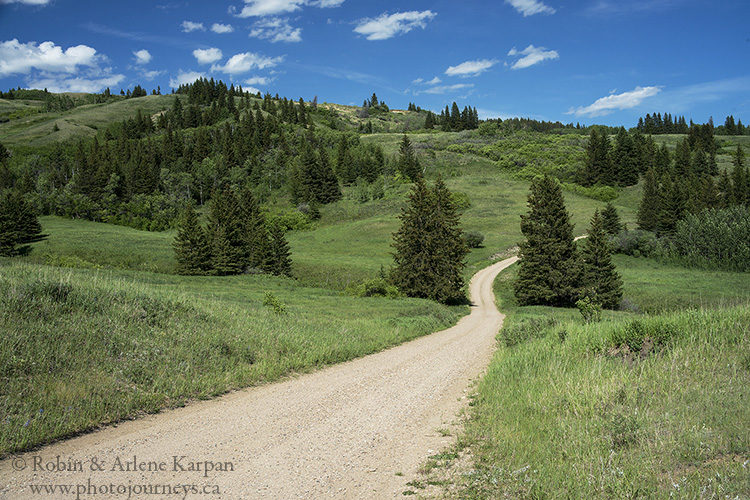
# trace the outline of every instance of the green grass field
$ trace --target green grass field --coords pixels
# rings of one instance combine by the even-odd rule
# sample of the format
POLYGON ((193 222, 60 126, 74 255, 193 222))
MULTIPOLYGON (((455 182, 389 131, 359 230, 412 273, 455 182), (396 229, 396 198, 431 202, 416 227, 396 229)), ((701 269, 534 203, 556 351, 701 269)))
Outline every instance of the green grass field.
POLYGON ((624 281, 624 293, 631 311, 604 312, 601 322, 585 325, 576 309, 517 306, 512 290, 515 268, 502 272, 494 286, 499 308, 508 315, 498 338, 499 346, 485 377, 480 381, 465 429, 455 449, 436 455, 426 467, 427 483, 444 484, 452 496, 463 498, 677 498, 719 497, 742 498, 750 494, 750 476, 746 470, 750 455, 750 432, 745 424, 750 418, 750 279, 744 274, 689 270, 646 259, 616 256, 615 261, 624 281), (468 456, 470 466, 451 470, 460 455, 468 456), (642 347, 647 336, 657 344, 653 351, 642 347), (617 349, 626 342, 634 354, 617 349))
POLYGON ((448 307, 419 299, 353 298, 322 289, 304 288, 292 280, 265 276, 185 277, 129 271, 68 270, 0 259, 0 416, 0 456, 114 422, 169 407, 180 406, 192 399, 213 397, 230 390, 271 381, 292 373, 306 371, 368 354, 451 325, 467 310, 462 307, 448 307), (283 314, 264 304, 269 292, 286 308, 283 314))

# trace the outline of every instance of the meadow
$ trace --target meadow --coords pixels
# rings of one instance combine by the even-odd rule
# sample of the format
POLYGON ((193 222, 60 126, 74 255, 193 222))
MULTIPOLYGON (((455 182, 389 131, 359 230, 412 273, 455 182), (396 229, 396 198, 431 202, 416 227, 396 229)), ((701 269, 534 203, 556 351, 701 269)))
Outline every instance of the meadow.
POLYGON ((508 315, 498 338, 498 349, 485 376, 478 384, 464 430, 455 448, 434 456, 425 467, 426 479, 413 484, 440 484, 451 497, 472 498, 540 497, 547 498, 655 498, 742 497, 750 492, 750 478, 746 469, 750 453, 750 434, 745 423, 750 419, 750 307, 750 282, 746 274, 691 270, 648 259, 614 256, 623 280, 627 311, 604 311, 600 322, 586 324, 576 309, 517 306, 513 293, 514 267, 500 274, 494 286, 499 308, 508 315))
POLYGON ((452 325, 467 310, 417 299, 354 298, 324 289, 300 287, 294 280, 266 276, 188 277, 134 271, 65 269, 0 259, 0 404, 0 456, 25 449, 114 422, 184 404, 193 399, 201 399, 362 356, 452 325))

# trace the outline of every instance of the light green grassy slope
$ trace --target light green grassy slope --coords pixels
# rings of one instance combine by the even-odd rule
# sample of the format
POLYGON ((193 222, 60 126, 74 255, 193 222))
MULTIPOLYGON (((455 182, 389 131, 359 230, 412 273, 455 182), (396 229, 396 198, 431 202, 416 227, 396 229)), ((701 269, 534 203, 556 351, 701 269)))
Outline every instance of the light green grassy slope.
POLYGON ((274 380, 293 372, 305 371, 371 353, 451 325, 466 311, 463 307, 450 308, 424 300, 346 297, 331 291, 301 287, 292 280, 266 276, 184 277, 126 271, 67 270, 0 259, 0 414, 0 456, 126 418, 183 404, 190 399, 210 397, 234 389, 274 380), (286 310, 280 314, 265 304, 267 292, 273 294, 286 310))
POLYGON ((30 115, 4 123, 0 123, 0 142, 7 146, 40 146, 67 140, 94 136, 99 129, 134 116, 140 110, 145 114, 151 115, 170 108, 175 97, 171 95, 161 95, 116 101, 112 103, 83 105, 65 112, 40 113, 30 115), (56 124, 59 130, 53 131, 56 124))

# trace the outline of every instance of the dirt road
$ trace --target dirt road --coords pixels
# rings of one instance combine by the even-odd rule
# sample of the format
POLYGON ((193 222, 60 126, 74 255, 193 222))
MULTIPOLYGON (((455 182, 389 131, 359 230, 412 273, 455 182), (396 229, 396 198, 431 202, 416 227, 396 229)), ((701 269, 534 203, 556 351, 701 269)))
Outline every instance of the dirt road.
POLYGON ((224 397, 125 423, 0 462, 0 498, 76 498, 75 491, 84 493, 78 498, 158 498, 246 499, 251 498, 371 498, 400 497, 421 464, 433 453, 450 443, 451 437, 442 437, 437 429, 453 420, 466 402, 468 385, 488 365, 503 317, 495 306, 492 285, 497 274, 516 261, 515 256, 477 272, 470 285, 472 311, 455 326, 385 351, 282 382, 236 392, 224 397), (35 493, 30 485, 54 485, 55 493, 35 493), (70 486, 71 495, 57 488, 70 486), (178 494, 167 495, 167 485, 178 494))

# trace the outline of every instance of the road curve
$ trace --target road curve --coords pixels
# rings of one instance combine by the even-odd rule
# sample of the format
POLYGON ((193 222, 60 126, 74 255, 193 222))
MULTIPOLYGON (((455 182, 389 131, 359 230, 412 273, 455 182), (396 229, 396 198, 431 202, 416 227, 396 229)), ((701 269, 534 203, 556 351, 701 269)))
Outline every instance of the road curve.
POLYGON ((221 499, 278 498, 370 498, 401 497, 407 482, 432 452, 451 442, 436 430, 454 419, 466 401, 468 385, 488 366, 504 316, 496 309, 492 284, 498 273, 518 260, 515 256, 479 271, 470 282, 471 312, 453 327, 384 351, 281 382, 235 392, 214 400, 194 403, 185 408, 171 410, 48 446, 39 450, 0 462, 0 498, 76 498, 76 494, 40 494, 32 491, 31 484, 71 485, 73 492, 86 488, 81 498, 130 498, 181 498, 185 495, 161 495, 169 484, 173 491, 191 484, 187 498, 221 499), (61 471, 57 457, 73 471, 61 471))

